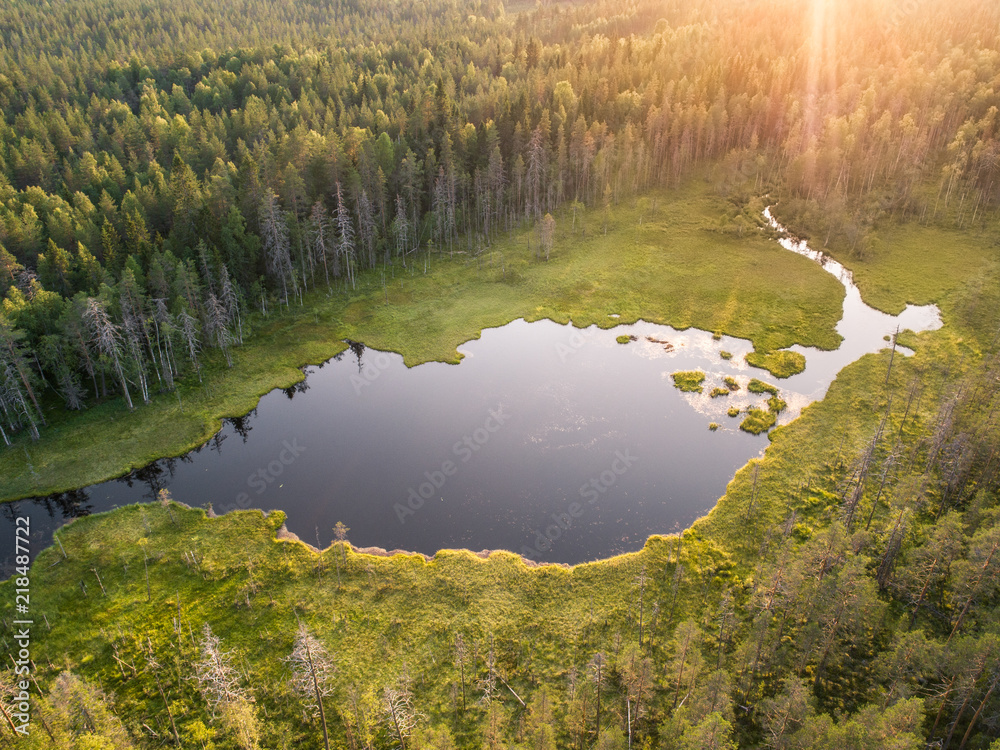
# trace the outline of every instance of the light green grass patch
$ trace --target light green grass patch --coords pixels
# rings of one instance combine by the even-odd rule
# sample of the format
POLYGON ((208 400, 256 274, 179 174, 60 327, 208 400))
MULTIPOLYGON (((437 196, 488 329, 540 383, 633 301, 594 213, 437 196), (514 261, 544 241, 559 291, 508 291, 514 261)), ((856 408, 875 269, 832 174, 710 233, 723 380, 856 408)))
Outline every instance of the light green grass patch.
POLYGON ((767 370, 777 378, 787 378, 804 371, 806 366, 806 357, 800 353, 791 351, 781 351, 763 352, 753 351, 746 355, 745 360, 752 366, 767 370))
POLYGON ((672 374, 674 386, 683 392, 695 392, 700 393, 704 390, 702 384, 706 377, 704 372, 700 371, 679 371, 672 374))
POLYGON ((749 381, 747 388, 752 393, 759 394, 768 393, 774 396, 778 396, 778 388, 772 385, 755 378, 754 378, 749 381))
POLYGON ((750 407, 747 411, 747 415, 740 424, 740 429, 756 435, 765 432, 775 425, 776 421, 776 417, 774 413, 755 407, 750 407))

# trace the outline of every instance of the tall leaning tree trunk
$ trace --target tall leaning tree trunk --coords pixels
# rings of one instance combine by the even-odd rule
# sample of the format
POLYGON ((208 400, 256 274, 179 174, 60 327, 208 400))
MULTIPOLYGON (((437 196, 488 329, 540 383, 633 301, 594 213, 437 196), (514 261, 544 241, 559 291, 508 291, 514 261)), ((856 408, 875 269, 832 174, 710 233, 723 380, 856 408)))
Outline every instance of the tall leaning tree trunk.
POLYGON ((320 688, 315 665, 313 661, 311 649, 307 639, 306 644, 306 652, 312 681, 321 720, 322 726, 325 750, 330 750, 328 728, 322 698, 322 692, 320 688))

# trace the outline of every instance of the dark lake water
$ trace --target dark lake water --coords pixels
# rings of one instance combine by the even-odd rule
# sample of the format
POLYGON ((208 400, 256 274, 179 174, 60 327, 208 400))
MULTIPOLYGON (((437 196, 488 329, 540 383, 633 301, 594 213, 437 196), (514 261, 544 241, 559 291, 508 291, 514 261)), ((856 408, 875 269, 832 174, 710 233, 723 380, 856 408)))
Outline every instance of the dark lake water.
MULTIPOLYGON (((509 323, 459 347, 465 359, 458 365, 430 363, 407 369, 400 355, 375 351, 357 344, 324 365, 306 368, 306 380, 295 388, 266 394, 252 414, 227 422, 212 441, 181 458, 159 461, 126 477, 57 496, 20 501, 0 506, 0 575, 8 576, 13 557, 13 518, 30 515, 35 552, 51 542, 51 532, 68 518, 153 499, 165 487, 176 500, 225 512, 238 508, 281 509, 288 514, 287 527, 307 542, 324 547, 331 541, 335 522, 346 523, 352 544, 433 553, 441 548, 510 549, 537 560, 574 563, 641 548, 648 535, 682 529, 713 506, 738 468, 764 451, 768 438, 743 433, 726 409, 765 401, 744 389, 751 376, 775 383, 789 406, 779 423, 793 420, 804 406, 822 396, 840 368, 867 352, 880 350, 897 327, 924 330, 941 326, 936 307, 910 307, 896 318, 864 306, 848 272, 837 264, 815 256, 846 285, 844 316, 837 328, 845 340, 835 353, 794 346, 807 356, 807 371, 781 382, 744 363, 748 341, 645 323, 581 330, 547 321, 509 323), (685 394, 672 387, 671 372, 693 369, 706 371, 704 394, 685 394), (707 395, 728 374, 743 386, 730 397, 712 399, 707 395), (624 333, 637 338, 624 346, 615 339, 624 333)), ((784 240, 786 248, 807 255, 809 248, 784 240)))

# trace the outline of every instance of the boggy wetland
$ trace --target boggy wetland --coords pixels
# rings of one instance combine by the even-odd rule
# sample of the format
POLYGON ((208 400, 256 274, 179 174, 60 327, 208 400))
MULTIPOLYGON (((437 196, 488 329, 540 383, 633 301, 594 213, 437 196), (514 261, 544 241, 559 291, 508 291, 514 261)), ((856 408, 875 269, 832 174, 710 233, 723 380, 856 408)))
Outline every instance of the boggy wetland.
MULTIPOLYGON (((538 561, 576 563, 639 549, 650 535, 685 528, 715 505, 736 469, 762 453, 767 442, 739 428, 751 407, 767 412, 772 390, 748 391, 751 379, 763 380, 783 402, 774 423, 787 425, 807 404, 822 397, 839 370, 865 354, 894 347, 902 357, 912 352, 891 342, 898 331, 931 331, 942 325, 936 305, 908 306, 896 317, 869 307, 843 265, 788 236, 767 209, 765 217, 784 248, 810 258, 845 286, 837 349, 792 346, 805 360, 805 371, 781 378, 746 363, 754 347, 746 340, 642 322, 605 328, 516 321, 459 346, 460 364, 427 363, 407 369, 400 355, 369 349, 359 342, 318 367, 307 367, 302 383, 267 394, 249 415, 232 419, 206 444, 178 458, 157 461, 116 480, 4 506, 8 527, 16 515, 31 513, 37 534, 74 516, 157 499, 162 489, 187 504, 211 507, 215 513, 252 508, 284 510, 288 529, 319 548, 329 545, 336 522, 346 523, 357 546, 418 551, 430 555, 443 548, 507 549, 538 561), (673 388, 673 372, 703 372, 706 378, 695 393, 673 388)), ((12 549, 0 548, 12 566, 12 549)))
POLYGON ((36 750, 1000 750, 1000 4, 986 0, 584 0, 532 3, 495 0, 66 0, 0 4, 0 658, 0 746, 36 750))

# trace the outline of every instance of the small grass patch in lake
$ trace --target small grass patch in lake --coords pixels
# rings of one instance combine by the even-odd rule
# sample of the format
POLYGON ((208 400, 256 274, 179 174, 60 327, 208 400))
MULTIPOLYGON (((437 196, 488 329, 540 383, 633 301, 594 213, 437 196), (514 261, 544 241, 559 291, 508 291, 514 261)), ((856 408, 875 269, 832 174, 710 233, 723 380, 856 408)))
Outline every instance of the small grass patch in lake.
POLYGON ((701 371, 679 371, 672 374, 672 377, 675 387, 684 392, 694 392, 701 393, 703 390, 702 384, 705 379, 705 373, 701 371))
POLYGON ((750 381, 747 387, 751 393, 759 394, 768 393, 774 396, 778 396, 778 388, 753 377, 750 381))
POLYGON ((723 350, 719 352, 720 357, 724 360, 731 360, 733 355, 730 352, 723 350))
POLYGON ((620 335, 616 337, 617 343, 622 344, 627 344, 636 339, 636 336, 624 335, 620 335))
POLYGON ((723 380, 724 385, 732 392, 738 391, 740 387, 739 383, 731 376, 726 375, 723 380))
POLYGON ((729 396, 731 392, 728 388, 720 387, 715 387, 710 393, 710 397, 715 398, 720 397, 729 396))
POLYGON ((733 418, 738 417, 741 412, 741 408, 733 406, 728 409, 727 413, 729 417, 733 418))
POLYGON ((765 432, 775 425, 777 416, 773 413, 756 407, 752 407, 747 410, 747 415, 740 425, 740 429, 755 435, 765 432))
POLYGON ((768 370, 777 378, 786 378, 804 372, 806 363, 805 356, 800 353, 791 351, 781 351, 763 352, 753 351, 746 355, 745 360, 752 366, 768 370))
POLYGON ((718 430, 720 426, 719 424, 715 422, 711 422, 709 425, 709 430, 712 431, 716 431, 718 430))
POLYGON ((779 414, 787 408, 787 403, 777 396, 771 396, 768 400, 768 407, 770 412, 776 415, 779 414))

